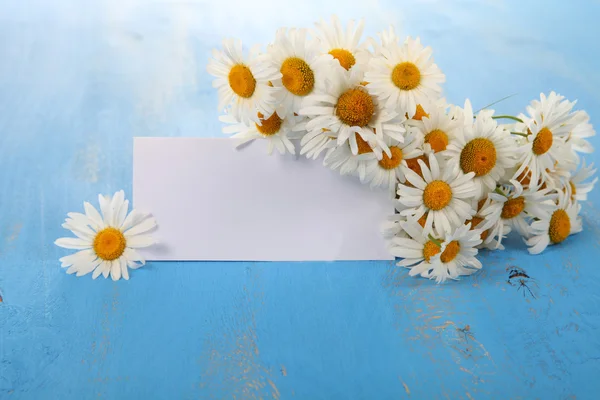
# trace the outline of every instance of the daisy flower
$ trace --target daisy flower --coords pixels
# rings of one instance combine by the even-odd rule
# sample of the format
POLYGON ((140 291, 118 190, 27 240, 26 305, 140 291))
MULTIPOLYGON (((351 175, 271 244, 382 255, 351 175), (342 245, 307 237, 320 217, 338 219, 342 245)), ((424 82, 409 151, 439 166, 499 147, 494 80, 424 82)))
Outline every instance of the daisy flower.
POLYGON ((252 121, 260 123, 256 112, 268 117, 274 112, 277 102, 277 93, 280 89, 269 86, 269 82, 280 79, 281 75, 270 61, 267 56, 259 54, 259 47, 255 46, 249 51, 249 56, 245 57, 242 51, 242 44, 240 40, 224 39, 222 52, 214 49, 207 68, 208 72, 217 78, 213 81, 213 87, 217 89, 219 98, 219 110, 223 110, 226 106, 230 105, 230 113, 237 119, 245 123, 252 121))
POLYGON ((365 76, 365 80, 369 83, 373 92, 388 109, 397 111, 402 115, 407 114, 410 119, 416 112, 417 104, 427 104, 440 97, 441 89, 440 84, 445 81, 445 77, 433 62, 431 48, 422 48, 419 37, 415 40, 409 37, 402 45, 392 42, 381 48, 381 54, 372 58, 369 64, 369 69, 365 76))
POLYGON ((517 150, 516 143, 509 133, 497 124, 495 120, 485 115, 479 114, 473 122, 464 125, 464 129, 456 131, 455 140, 449 144, 444 156, 448 158, 448 168, 465 173, 474 173, 474 183, 476 187, 475 198, 479 199, 495 188, 498 181, 504 176, 505 170, 509 169, 515 165, 514 155, 517 150))
POLYGON ((531 225, 531 238, 526 241, 529 253, 534 254, 538 254, 544 251, 548 245, 557 244, 563 242, 568 236, 582 231, 582 222, 579 214, 581 207, 577 201, 571 202, 568 195, 559 192, 558 197, 558 204, 554 205, 553 210, 550 216, 533 222, 531 225))
POLYGON ((432 233, 434 229, 438 233, 450 233, 453 227, 461 225, 474 213, 468 200, 474 196, 476 188, 472 180, 474 173, 463 174, 450 168, 445 168, 442 175, 436 156, 432 153, 429 157, 429 168, 422 160, 418 160, 423 177, 421 177, 410 169, 405 169, 406 184, 399 183, 398 188, 399 201, 407 207, 402 213, 418 219, 427 213, 424 231, 428 234, 432 233))
POLYGON ((550 179, 549 172, 554 170, 557 165, 568 167, 576 162, 569 148, 565 143, 566 138, 571 130, 570 120, 572 116, 570 112, 574 104, 565 100, 560 96, 553 92, 547 97, 542 93, 539 101, 535 100, 527 108, 530 117, 522 115, 518 116, 523 120, 525 124, 518 124, 517 128, 526 135, 519 149, 521 153, 518 161, 520 165, 514 177, 518 177, 523 173, 531 174, 529 179, 534 182, 538 182, 539 178, 545 181, 550 179))
POLYGON ((391 189, 395 189, 398 181, 404 183, 406 179, 404 171, 409 168, 405 159, 412 159, 422 155, 421 142, 418 136, 413 133, 409 133, 404 139, 402 143, 390 137, 386 137, 384 140, 391 153, 391 158, 385 153, 380 161, 373 152, 363 154, 356 157, 362 159, 358 162, 364 162, 366 166, 364 182, 369 183, 371 187, 378 187, 382 186, 391 189))
POLYGON ((482 268, 482 264, 476 257, 478 251, 476 247, 481 243, 480 230, 471 230, 469 224, 459 226, 455 231, 450 234, 446 235, 443 241, 439 246, 439 252, 432 256, 428 264, 422 263, 412 269, 410 273, 412 275, 420 274, 424 278, 435 279, 437 283, 441 283, 448 279, 457 279, 461 276, 473 274, 482 268))
POLYGON ((410 268, 409 276, 414 276, 420 274, 423 276, 428 277, 427 273, 432 267, 430 263, 431 259, 436 255, 441 252, 441 241, 429 238, 424 232, 422 226, 413 220, 399 222, 401 232, 405 233, 404 237, 395 237, 390 241, 389 250, 391 255, 404 259, 397 263, 397 266, 410 268))
POLYGON ((396 114, 381 108, 377 100, 369 91, 369 84, 365 87, 362 83, 363 73, 357 69, 346 71, 340 67, 336 67, 336 72, 332 76, 331 84, 326 91, 317 91, 314 95, 308 96, 302 104, 299 114, 310 118, 306 125, 306 129, 309 133, 302 138, 301 144, 304 152, 305 147, 312 148, 317 142, 322 146, 326 139, 336 138, 337 146, 349 143, 352 154, 357 155, 359 151, 357 137, 361 137, 372 149, 380 160, 384 151, 390 156, 390 152, 382 138, 389 136, 400 142, 404 140, 403 134, 406 130, 402 124, 403 120, 396 114))
POLYGON ((322 20, 315 24, 318 30, 316 35, 320 40, 322 53, 330 54, 344 69, 349 70, 355 66, 364 70, 369 60, 370 55, 363 46, 358 45, 360 41, 364 28, 364 21, 360 20, 357 25, 352 19, 348 24, 345 31, 338 17, 334 15, 331 19, 331 25, 322 20))
POLYGON ((281 79, 271 81, 274 87, 280 88, 278 99, 277 114, 282 117, 298 112, 303 99, 315 91, 322 91, 327 83, 329 74, 333 64, 333 57, 328 54, 321 54, 318 41, 307 41, 307 29, 290 29, 282 28, 277 31, 275 41, 267 50, 280 74, 281 79))
MULTIPOLYGON (((511 181, 512 185, 504 185, 497 188, 495 192, 489 194, 490 198, 494 200, 482 214, 489 218, 497 217, 504 222, 504 225, 515 229, 520 235, 526 238, 530 237, 530 230, 529 221, 532 219, 548 219, 555 206, 556 195, 552 189, 548 188, 540 189, 542 188, 528 187, 524 188, 516 181, 511 181)), ((492 234, 501 228, 495 227, 492 234)))
POLYGON ((446 112, 445 108, 437 106, 430 108, 430 112, 421 114, 419 111, 420 104, 417 108, 417 113, 412 117, 419 116, 421 120, 412 122, 414 128, 422 138, 427 152, 432 151, 436 153, 446 150, 449 143, 459 134, 459 130, 462 130, 462 126, 459 120, 451 118, 446 112))
POLYGON ((258 114, 261 124, 252 122, 248 125, 240 122, 230 115, 220 116, 219 121, 230 124, 222 129, 225 134, 233 134, 232 138, 238 139, 238 146, 256 140, 266 140, 268 144, 267 154, 272 154, 273 149, 276 148, 280 154, 290 153, 295 155, 295 145, 289 140, 299 138, 301 134, 292 130, 296 125, 295 120, 299 118, 292 115, 281 119, 277 113, 273 113, 269 118, 263 118, 262 114, 258 114))
POLYGON ((584 153, 588 154, 593 152, 594 148, 587 139, 596 135, 596 133, 593 127, 589 122, 590 118, 586 111, 580 110, 575 112, 570 122, 574 126, 567 136, 566 143, 571 145, 572 150, 579 153, 584 153))
POLYGON ((137 270, 145 261, 135 249, 151 246, 155 243, 151 236, 147 233, 157 225, 155 219, 133 209, 128 215, 129 200, 125 200, 123 191, 118 191, 113 197, 98 195, 102 215, 89 202, 84 202, 85 214, 77 213, 68 213, 68 217, 62 226, 72 232, 77 238, 68 237, 56 239, 55 244, 63 248, 80 250, 78 252, 60 259, 63 268, 68 267, 67 273, 82 276, 94 271, 91 278, 95 279, 101 274, 106 278, 110 274, 113 280, 118 280, 122 277, 128 281, 129 277, 128 267, 137 270))
POLYGON ((570 197, 573 200, 583 201, 587 200, 588 193, 593 189, 598 179, 597 177, 590 181, 588 181, 597 171, 594 167, 594 163, 592 163, 588 166, 587 166, 584 158, 580 169, 571 176, 568 180, 568 182, 565 186, 570 197))

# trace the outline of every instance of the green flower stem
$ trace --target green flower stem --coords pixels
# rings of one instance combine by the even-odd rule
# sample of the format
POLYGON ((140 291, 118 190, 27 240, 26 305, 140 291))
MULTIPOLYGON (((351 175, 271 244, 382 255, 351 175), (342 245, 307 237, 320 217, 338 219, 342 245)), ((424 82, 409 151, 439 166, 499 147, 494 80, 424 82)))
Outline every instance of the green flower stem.
POLYGON ((517 132, 509 132, 514 135, 518 135, 523 137, 527 137, 528 135, 523 133, 517 132))
POLYGON ((499 116, 494 116, 491 118, 496 119, 509 119, 523 123, 523 122, 520 118, 512 116, 506 115, 497 115, 499 116))

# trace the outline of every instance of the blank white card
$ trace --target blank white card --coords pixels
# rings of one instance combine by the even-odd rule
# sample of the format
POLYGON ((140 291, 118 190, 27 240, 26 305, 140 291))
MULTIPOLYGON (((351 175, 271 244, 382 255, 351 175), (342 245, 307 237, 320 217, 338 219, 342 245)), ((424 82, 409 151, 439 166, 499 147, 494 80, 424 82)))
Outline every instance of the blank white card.
POLYGON ((134 207, 141 211, 152 213, 158 221, 158 229, 153 233, 159 244, 141 252, 149 260, 238 260, 261 261, 358 260, 393 260, 386 250, 380 231, 381 222, 395 211, 385 191, 371 190, 353 177, 343 176, 324 167, 321 162, 276 154, 266 155, 264 143, 254 143, 236 151, 233 139, 183 138, 134 138, 133 194, 134 207))

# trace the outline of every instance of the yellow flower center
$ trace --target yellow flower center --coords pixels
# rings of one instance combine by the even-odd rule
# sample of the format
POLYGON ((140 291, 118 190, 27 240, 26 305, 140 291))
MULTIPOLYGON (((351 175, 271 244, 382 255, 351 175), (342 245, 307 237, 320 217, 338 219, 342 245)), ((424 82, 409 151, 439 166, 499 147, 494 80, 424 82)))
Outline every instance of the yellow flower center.
POLYGON ((93 243, 93 249, 97 256, 103 260, 110 261, 117 259, 123 254, 126 246, 126 239, 120 230, 110 227, 104 229, 97 233, 93 243))
POLYGON ((296 57, 292 57, 285 60, 282 64, 280 71, 282 75, 282 82, 288 91, 298 96, 306 96, 313 90, 315 82, 314 73, 306 61, 296 57))
MULTIPOLYGON (((474 216, 471 220, 466 221, 465 224, 471 223, 470 231, 476 229, 479 224, 485 219, 483 218, 478 216, 474 216)), ((483 231, 480 236, 481 240, 484 241, 486 240, 489 234, 489 229, 484 231, 483 231)))
POLYGON ((257 129, 262 135, 266 136, 270 136, 276 134, 280 130, 283 120, 274 112, 269 118, 263 119, 264 115, 260 113, 257 114, 262 123, 262 125, 255 124, 257 129))
POLYGON ((440 210, 447 206, 450 202, 452 198, 452 191, 450 187, 446 182, 438 180, 434 180, 427 185, 424 190, 423 195, 423 199, 425 206, 434 211, 440 210))
POLYGON ((369 145, 359 134, 355 133, 355 137, 357 142, 358 150, 358 155, 373 152, 372 148, 369 145))
POLYGON ((374 103, 372 98, 368 93, 363 90, 358 88, 349 89, 340 96, 336 107, 336 115, 345 125, 362 127, 366 126, 370 121, 373 116, 375 109, 374 103))
POLYGON ((512 198, 508 200, 504 203, 501 215, 502 219, 511 219, 517 216, 524 210, 525 206, 525 198, 521 196, 516 198, 512 198))
POLYGON ((441 251, 440 246, 430 240, 424 244, 423 252, 423 256, 426 261, 429 262, 431 258, 437 254, 441 251))
POLYGON ((544 127, 538 133, 533 142, 532 149, 535 155, 540 155, 545 154, 551 147, 553 143, 553 137, 552 133, 548 128, 544 127))
MULTIPOLYGON (((429 117, 429 114, 425 112, 425 111, 421 105, 417 103, 415 115, 411 118, 414 120, 418 120, 421 121, 423 117, 429 117)), ((406 114, 406 118, 408 118, 408 114, 406 114)))
POLYGON ((389 148, 391 153, 391 157, 388 157, 384 151, 382 159, 378 162, 382 169, 390 170, 396 168, 399 166, 403 158, 403 154, 401 149, 395 146, 390 146, 389 148))
POLYGON ((412 90, 419 86, 421 78, 421 74, 420 71, 416 65, 410 62, 402 62, 394 67, 391 77, 392 81, 399 89, 404 90, 412 90))
POLYGON ((492 141, 486 138, 475 138, 466 144, 461 153, 460 158, 460 165, 464 173, 475 172, 475 176, 482 176, 488 174, 496 164, 496 150, 492 141))
POLYGON ((448 138, 447 134, 443 131, 439 129, 436 129, 426 134, 424 141, 430 145, 432 149, 435 153, 446 150, 448 143, 448 138))
POLYGON ((229 84, 232 90, 239 96, 243 98, 248 98, 252 96, 255 90, 256 85, 256 81, 251 71, 247 66, 240 64, 235 64, 231 69, 228 76, 229 84))
POLYGON ((349 51, 345 49, 338 48, 330 50, 329 54, 332 55, 336 59, 337 59, 341 66, 347 70, 354 66, 356 62, 354 55, 349 51))
POLYGON ((460 245, 458 241, 449 242, 444 251, 441 255, 440 258, 443 263, 447 263, 455 259, 458 254, 460 250, 460 245))
POLYGON ((549 228, 549 235, 551 242, 555 243, 559 243, 563 241, 568 237, 570 233, 571 225, 570 219, 566 211, 562 209, 557 209, 553 214, 550 221, 549 228))

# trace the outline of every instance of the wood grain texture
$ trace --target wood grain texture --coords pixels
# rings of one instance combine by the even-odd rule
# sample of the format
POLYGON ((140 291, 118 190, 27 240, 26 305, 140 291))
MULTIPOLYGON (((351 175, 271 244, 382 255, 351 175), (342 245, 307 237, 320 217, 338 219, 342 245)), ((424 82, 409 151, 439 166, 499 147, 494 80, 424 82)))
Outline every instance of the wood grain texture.
POLYGON ((518 95, 496 106, 502 113, 517 113, 541 91, 556 90, 587 109, 596 125, 600 119, 600 56, 597 50, 599 2, 582 1, 530 4, 515 1, 385 1, 356 4, 309 0, 296 5, 268 0, 218 2, 188 1, 98 0, 86 2, 8 0, 0 7, 0 297, 0 399, 387 399, 410 398, 596 399, 600 375, 599 298, 600 194, 596 191, 584 205, 584 232, 538 256, 529 256, 518 238, 510 238, 507 251, 483 254, 485 269, 473 277, 442 285, 410 277, 391 262, 283 263, 149 263, 125 282, 67 276, 57 260, 68 252, 51 244, 66 232, 60 226, 68 211, 81 211, 83 200, 95 202, 97 193, 112 193, 122 188, 131 197, 132 141, 133 136, 220 136, 215 93, 205 69, 210 50, 225 36, 242 37, 247 44, 270 41, 277 26, 309 26, 315 20, 338 12, 341 18, 366 17, 368 35, 393 22, 433 47, 437 62, 447 75, 446 99, 461 104, 468 95, 476 108, 517 91, 518 95), (536 299, 527 298, 506 283, 506 266, 521 266, 537 280, 536 299))

